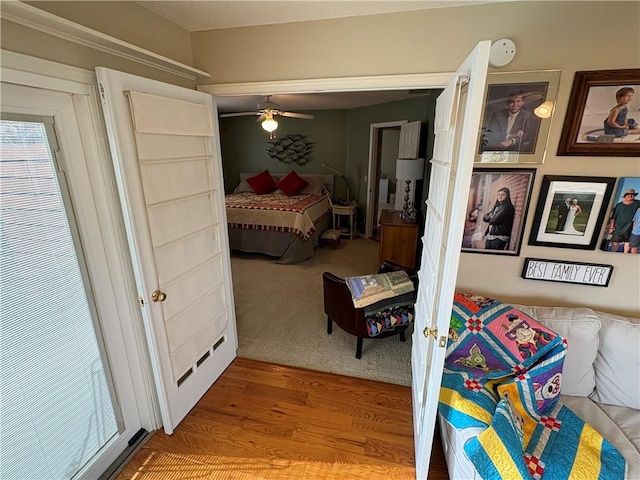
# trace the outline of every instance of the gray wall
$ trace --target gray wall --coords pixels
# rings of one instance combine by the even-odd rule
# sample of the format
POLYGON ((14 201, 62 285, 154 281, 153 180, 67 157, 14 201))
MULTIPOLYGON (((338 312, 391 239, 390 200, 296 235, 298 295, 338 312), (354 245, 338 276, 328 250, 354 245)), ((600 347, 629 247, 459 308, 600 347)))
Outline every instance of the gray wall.
MULTIPOLYGON (((253 116, 220 118, 222 154, 226 193, 232 191, 239 182, 239 172, 258 172, 267 168, 274 173, 288 172, 293 169, 300 173, 319 173, 334 174, 331 170, 322 167, 322 162, 344 173, 349 183, 351 199, 357 201, 363 210, 366 205, 366 184, 364 179, 368 172, 370 124, 398 120, 423 121, 423 130, 432 132, 431 119, 433 115, 435 94, 427 96, 418 96, 412 99, 346 110, 326 110, 303 112, 314 114, 314 120, 307 120, 278 117, 279 126, 276 132, 278 139, 290 134, 308 135, 307 140, 314 143, 312 161, 303 166, 284 164, 268 156, 267 150, 270 146, 267 134, 253 116)), ((344 182, 336 178, 336 198, 346 198, 344 182)), ((424 150, 428 146, 427 133, 424 139, 424 150)))

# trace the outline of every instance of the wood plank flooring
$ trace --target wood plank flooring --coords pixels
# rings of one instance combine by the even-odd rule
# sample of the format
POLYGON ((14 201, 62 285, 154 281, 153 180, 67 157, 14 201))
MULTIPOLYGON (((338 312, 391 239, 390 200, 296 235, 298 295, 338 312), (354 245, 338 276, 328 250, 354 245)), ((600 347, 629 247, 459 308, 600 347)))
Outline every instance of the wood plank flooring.
MULTIPOLYGON (((309 480, 313 479, 340 480, 415 479, 411 392, 408 387, 237 358, 188 415, 171 436, 157 431, 117 477, 122 480, 208 479, 309 480)), ((429 479, 448 479, 442 448, 436 434, 429 479)))

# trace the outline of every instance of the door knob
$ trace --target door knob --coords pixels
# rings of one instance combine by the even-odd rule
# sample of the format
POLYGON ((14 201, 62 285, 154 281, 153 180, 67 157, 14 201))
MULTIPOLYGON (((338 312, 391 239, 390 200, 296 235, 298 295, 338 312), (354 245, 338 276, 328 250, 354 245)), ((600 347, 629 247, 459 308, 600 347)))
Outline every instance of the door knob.
POLYGON ((157 290, 153 292, 152 297, 152 301, 155 302, 164 302, 166 298, 166 294, 163 292, 159 290, 157 290))

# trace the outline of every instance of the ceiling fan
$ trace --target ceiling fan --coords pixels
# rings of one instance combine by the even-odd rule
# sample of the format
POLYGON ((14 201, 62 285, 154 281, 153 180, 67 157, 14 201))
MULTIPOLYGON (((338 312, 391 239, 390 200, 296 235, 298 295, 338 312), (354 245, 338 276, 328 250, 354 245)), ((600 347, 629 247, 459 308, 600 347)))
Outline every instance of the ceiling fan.
POLYGON ((278 123, 274 118, 275 116, 279 116, 304 119, 313 119, 314 115, 284 111, 279 109, 277 104, 270 101, 270 95, 266 96, 266 101, 257 105, 257 110, 255 111, 220 114, 220 117, 230 117, 254 115, 261 116, 257 121, 262 121, 261 126, 265 130, 271 134, 278 127, 278 123))

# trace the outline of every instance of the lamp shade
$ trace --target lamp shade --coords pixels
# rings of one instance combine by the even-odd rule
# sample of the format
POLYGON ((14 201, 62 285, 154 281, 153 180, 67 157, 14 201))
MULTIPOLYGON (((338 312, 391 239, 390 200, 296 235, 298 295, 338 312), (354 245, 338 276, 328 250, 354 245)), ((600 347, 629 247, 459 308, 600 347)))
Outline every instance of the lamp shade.
POLYGON ((551 116, 553 109, 553 105, 554 105, 552 101, 547 101, 538 106, 534 111, 535 115, 543 119, 548 118, 551 116))
POLYGON ((423 158, 419 158, 417 159, 397 159, 396 168, 396 178, 404 180, 419 180, 423 178, 424 170, 424 162, 425 162, 423 158))
POLYGON ((263 121, 261 125, 263 129, 270 133, 277 129, 279 123, 272 118, 270 117, 263 121))

